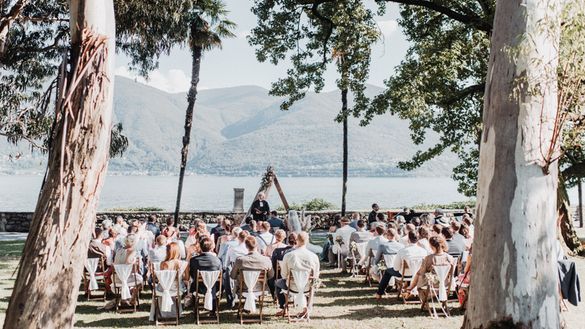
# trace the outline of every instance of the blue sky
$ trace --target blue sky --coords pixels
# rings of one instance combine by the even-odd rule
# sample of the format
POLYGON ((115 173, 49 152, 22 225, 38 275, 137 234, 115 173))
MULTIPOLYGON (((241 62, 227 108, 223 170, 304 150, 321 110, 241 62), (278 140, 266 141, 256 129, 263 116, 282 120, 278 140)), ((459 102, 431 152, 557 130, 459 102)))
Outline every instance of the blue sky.
MULTIPOLYGON (((269 88, 271 83, 284 75, 289 65, 285 64, 277 66, 268 63, 260 63, 256 60, 253 49, 246 40, 246 36, 256 23, 256 18, 250 11, 253 0, 225 0, 230 12, 230 19, 237 23, 237 38, 225 40, 221 50, 213 50, 205 54, 202 61, 199 87, 203 89, 218 88, 245 85, 254 85, 269 88)), ((376 46, 373 53, 369 83, 378 86, 382 86, 384 80, 390 76, 395 66, 399 64, 406 53, 408 43, 396 22, 399 17, 397 4, 388 4, 388 9, 386 15, 377 18, 378 24, 385 37, 376 46)), ((190 78, 191 57, 188 50, 178 48, 173 50, 169 56, 162 56, 158 70, 150 74, 150 81, 144 81, 140 76, 137 80, 169 92, 182 92, 188 89, 190 78)), ((124 55, 117 55, 116 74, 133 78, 136 76, 127 69, 128 60, 124 55)), ((326 76, 327 83, 325 90, 335 90, 336 71, 332 67, 326 76)), ((376 6, 373 0, 365 0, 368 6, 376 6)))

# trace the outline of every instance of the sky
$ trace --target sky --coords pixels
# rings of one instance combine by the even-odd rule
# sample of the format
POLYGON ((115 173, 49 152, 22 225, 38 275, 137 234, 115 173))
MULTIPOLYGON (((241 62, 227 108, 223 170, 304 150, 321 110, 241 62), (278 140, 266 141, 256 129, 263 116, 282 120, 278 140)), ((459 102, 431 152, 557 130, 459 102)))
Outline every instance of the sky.
MULTIPOLYGON (((202 61, 199 86, 200 89, 211 89, 247 85, 255 85, 269 89, 272 82, 285 75, 287 69, 291 65, 285 62, 281 65, 275 66, 270 63, 261 63, 256 60, 253 47, 248 44, 246 37, 256 24, 256 17, 250 10, 253 0, 225 0, 230 13, 229 18, 238 25, 235 38, 224 40, 222 49, 215 49, 204 54, 202 61)), ((375 47, 372 56, 371 71, 368 83, 378 86, 383 86, 383 81, 391 75, 394 69, 404 57, 409 44, 397 23, 399 16, 397 4, 388 4, 387 12, 384 16, 376 18, 379 27, 384 36, 375 47)), ((186 91, 189 87, 191 67, 191 57, 188 49, 175 48, 167 57, 162 55, 159 68, 150 74, 148 82, 128 70, 128 58, 122 54, 117 55, 116 75, 132 78, 162 90, 173 93, 186 91)), ((325 91, 335 90, 336 71, 332 66, 327 73, 325 91)), ((367 5, 375 8, 375 0, 365 0, 367 5)))

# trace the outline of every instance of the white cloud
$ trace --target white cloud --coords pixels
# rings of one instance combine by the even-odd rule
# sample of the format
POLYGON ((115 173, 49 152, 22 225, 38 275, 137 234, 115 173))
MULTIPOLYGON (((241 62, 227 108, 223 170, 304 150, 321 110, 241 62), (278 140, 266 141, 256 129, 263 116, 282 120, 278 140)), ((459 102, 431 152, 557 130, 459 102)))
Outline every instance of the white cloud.
POLYGON ((149 74, 149 79, 147 80, 142 77, 138 76, 134 73, 129 71, 126 66, 121 66, 116 69, 115 74, 121 76, 133 79, 139 82, 153 87, 170 93, 186 92, 190 86, 190 79, 182 70, 176 69, 171 69, 164 72, 159 70, 155 70, 149 74))
POLYGON ((388 37, 395 32, 398 28, 398 24, 396 20, 385 20, 383 21, 379 21, 377 22, 380 29, 382 33, 386 39, 388 37))

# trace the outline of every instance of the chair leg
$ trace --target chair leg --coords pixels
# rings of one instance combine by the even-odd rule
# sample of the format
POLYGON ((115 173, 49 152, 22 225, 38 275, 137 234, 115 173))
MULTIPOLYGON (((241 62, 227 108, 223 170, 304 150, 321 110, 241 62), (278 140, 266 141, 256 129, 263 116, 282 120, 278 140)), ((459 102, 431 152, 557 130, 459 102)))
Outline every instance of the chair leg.
POLYGON ((197 294, 194 298, 194 307, 196 318, 196 324, 199 325, 200 325, 200 321, 199 306, 199 300, 197 294))
POLYGON ((259 298, 260 305, 259 306, 259 310, 260 324, 262 324, 263 310, 264 301, 264 297, 265 293, 263 291, 259 298))

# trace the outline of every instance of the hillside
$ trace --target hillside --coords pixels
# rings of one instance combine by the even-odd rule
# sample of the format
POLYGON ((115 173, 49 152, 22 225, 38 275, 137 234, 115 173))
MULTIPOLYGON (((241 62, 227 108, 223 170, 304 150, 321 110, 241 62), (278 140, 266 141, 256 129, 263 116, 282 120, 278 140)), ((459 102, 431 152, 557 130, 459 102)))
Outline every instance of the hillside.
MULTIPOLYGON (((236 87, 200 91, 197 99, 188 171, 198 174, 229 175, 258 175, 270 164, 274 165, 280 175, 309 176, 327 176, 340 174, 342 157, 342 126, 333 120, 340 108, 339 92, 316 94, 310 93, 289 111, 279 111, 279 99, 268 95, 265 89, 253 86, 236 87)), ((122 158, 111 159, 109 169, 111 173, 156 174, 176 173, 178 169, 186 100, 186 94, 170 94, 125 78, 116 77, 115 122, 123 122, 125 136, 129 137, 129 148, 122 158)), ((349 136, 350 175, 359 176, 427 175, 448 176, 457 159, 452 155, 445 155, 413 173, 405 173, 396 168, 397 162, 409 158, 416 150, 409 137, 408 123, 388 114, 375 118, 370 126, 360 127, 357 119, 350 119, 349 136)), ((0 173, 38 172, 43 170, 44 154, 31 154, 26 145, 12 146, 0 140, 0 173), (18 160, 11 160, 8 155, 22 153, 18 160)), ((371 86, 367 92, 374 94, 381 90, 371 86)), ((429 145, 435 141, 431 138, 429 145)))

